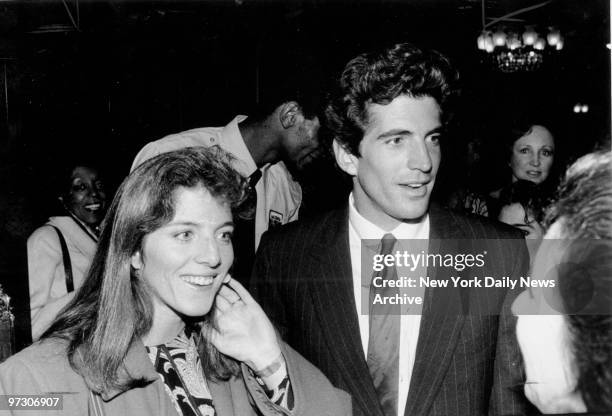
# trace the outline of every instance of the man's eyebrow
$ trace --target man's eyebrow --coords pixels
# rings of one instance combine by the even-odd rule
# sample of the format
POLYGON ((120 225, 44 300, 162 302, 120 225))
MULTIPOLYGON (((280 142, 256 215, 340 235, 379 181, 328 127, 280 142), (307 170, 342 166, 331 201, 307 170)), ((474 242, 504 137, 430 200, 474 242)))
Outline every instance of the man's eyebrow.
POLYGON ((409 130, 401 129, 393 129, 386 132, 380 134, 377 138, 378 140, 383 139, 385 139, 393 136, 404 135, 409 135, 413 134, 413 132, 409 130))
POLYGON ((433 129, 426 134, 426 136, 429 136, 433 134, 440 134, 444 132, 445 130, 444 126, 441 125, 433 129))
MULTIPOLYGON (((392 129, 377 136, 378 140, 400 135, 410 135, 414 133, 409 130, 403 129, 392 129)), ((444 126, 439 126, 426 133, 426 137, 434 134, 441 134, 444 130, 444 126)))

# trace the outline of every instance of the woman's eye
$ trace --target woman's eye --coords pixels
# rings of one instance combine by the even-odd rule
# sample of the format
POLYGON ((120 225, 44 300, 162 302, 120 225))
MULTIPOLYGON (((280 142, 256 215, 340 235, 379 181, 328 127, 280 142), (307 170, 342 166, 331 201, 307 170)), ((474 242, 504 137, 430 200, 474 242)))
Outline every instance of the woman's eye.
POLYGON ((542 151, 542 153, 543 155, 548 157, 553 155, 553 151, 545 149, 545 150, 542 151))
POLYGON ((429 140, 431 143, 436 145, 440 143, 441 139, 441 136, 439 135, 434 135, 436 136, 431 136, 430 135, 429 140))
POLYGON ((175 234, 175 238, 176 238, 182 241, 187 241, 193 238, 193 232, 189 231, 185 231, 175 234))
POLYGON ((81 192, 85 191, 86 187, 84 184, 80 184, 78 185, 74 185, 72 189, 76 192, 81 192))
POLYGON ((529 152, 529 149, 527 148, 522 148, 518 151, 521 153, 525 154, 529 152))
POLYGON ((229 231, 228 231, 220 234, 220 239, 225 242, 231 242, 233 236, 233 232, 229 231))

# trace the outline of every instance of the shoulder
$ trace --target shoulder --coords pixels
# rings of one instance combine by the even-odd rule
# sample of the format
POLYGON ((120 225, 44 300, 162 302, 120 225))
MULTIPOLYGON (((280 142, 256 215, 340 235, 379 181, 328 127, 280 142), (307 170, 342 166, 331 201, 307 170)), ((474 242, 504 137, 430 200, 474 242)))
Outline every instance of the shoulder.
POLYGON ((212 127, 202 127, 166 136, 158 140, 150 142, 141 149, 135 158, 131 170, 132 170, 149 159, 161 154, 188 147, 199 146, 212 146, 218 144, 222 128, 212 127))
POLYGON ((38 228, 28 237, 27 244, 28 249, 32 249, 39 246, 44 245, 50 245, 54 246, 59 245, 59 238, 56 231, 50 223, 48 223, 38 228))
POLYGON ((432 213, 431 221, 437 222, 436 226, 445 225, 440 223, 448 222, 453 229, 453 232, 457 234, 461 238, 503 239, 523 239, 522 234, 513 227, 495 220, 475 214, 466 214, 440 208, 435 208, 432 213))
POLYGON ((264 234, 261 240, 276 241, 291 240, 297 237, 302 241, 307 241, 316 239, 323 234, 335 233, 348 226, 348 217, 347 210, 343 208, 327 212, 316 216, 305 218, 271 229, 264 234))
POLYGON ((50 225, 48 224, 44 224, 46 225, 41 226, 32 232, 32 234, 28 237, 28 241, 35 241, 41 239, 47 239, 51 237, 52 236, 57 236, 55 229, 50 225))
POLYGON ((36 343, 16 354, 0 365, 0 377, 2 388, 9 393, 22 393, 26 390, 37 389, 41 391, 62 391, 62 387, 68 387, 83 383, 82 379, 70 366, 67 355, 68 344, 65 340, 53 339, 47 339, 36 343))

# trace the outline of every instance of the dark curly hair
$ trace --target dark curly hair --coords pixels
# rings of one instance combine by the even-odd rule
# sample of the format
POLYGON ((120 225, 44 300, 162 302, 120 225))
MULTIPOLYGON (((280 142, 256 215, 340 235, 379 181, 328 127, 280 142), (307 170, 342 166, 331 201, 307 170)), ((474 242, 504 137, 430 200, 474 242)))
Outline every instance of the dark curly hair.
POLYGON ((407 95, 411 97, 433 97, 440 107, 444 122, 448 121, 450 115, 449 104, 457 93, 456 84, 458 80, 458 74, 446 57, 434 50, 422 50, 408 43, 399 43, 381 51, 361 54, 350 61, 346 65, 326 110, 326 118, 333 137, 337 141, 353 154, 359 156, 359 146, 368 123, 368 106, 373 103, 385 105, 400 95, 407 95))
POLYGON ((525 222, 528 223, 528 216, 531 215, 540 224, 543 220, 546 212, 546 208, 552 201, 552 191, 545 187, 526 180, 519 180, 503 188, 500 193, 499 204, 500 208, 511 204, 518 203, 522 206, 525 212, 525 222))

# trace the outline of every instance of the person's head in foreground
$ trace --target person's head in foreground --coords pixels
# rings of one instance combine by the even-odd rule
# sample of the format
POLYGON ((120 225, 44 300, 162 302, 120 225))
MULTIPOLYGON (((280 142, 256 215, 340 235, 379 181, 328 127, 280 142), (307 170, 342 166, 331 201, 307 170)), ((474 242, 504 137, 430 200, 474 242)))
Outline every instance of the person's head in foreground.
POLYGON ((610 151, 589 154, 577 160, 568 170, 559 190, 558 201, 552 206, 547 218, 551 224, 538 251, 531 276, 539 280, 555 278, 558 285, 554 291, 532 290, 523 293, 514 301, 513 310, 518 315, 517 336, 524 359, 527 378, 525 388, 526 396, 544 413, 612 412, 612 252, 610 243, 612 239, 612 173, 611 169, 612 155, 610 151))
POLYGON ((135 341, 150 346, 166 344, 181 336, 188 342, 195 342, 207 378, 224 380, 239 373, 239 362, 243 362, 257 372, 279 358, 280 350, 274 330, 264 313, 240 284, 232 280, 228 272, 233 262, 232 235, 233 230, 232 211, 240 208, 245 192, 245 180, 230 167, 231 156, 215 146, 209 149, 189 148, 159 155, 138 167, 122 183, 105 219, 100 242, 87 279, 73 300, 42 338, 60 337, 69 341, 68 355, 72 366, 97 393, 126 388, 138 381, 128 378, 122 370, 127 353, 135 341))
POLYGON ((458 75, 445 57, 437 52, 418 48, 408 44, 397 44, 380 52, 359 55, 348 63, 343 71, 335 98, 327 108, 326 114, 334 139, 333 146, 338 166, 353 178, 353 195, 356 209, 365 217, 383 229, 391 229, 400 221, 419 221, 426 213, 441 158, 440 141, 448 114, 447 107, 455 92, 454 85, 458 75))

